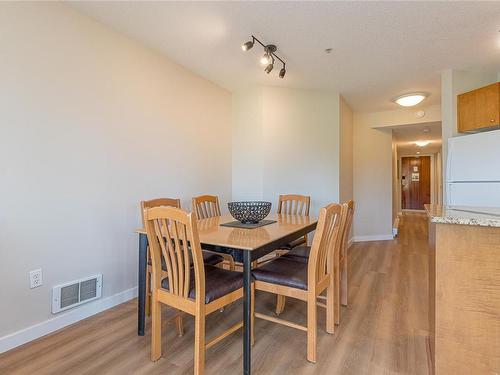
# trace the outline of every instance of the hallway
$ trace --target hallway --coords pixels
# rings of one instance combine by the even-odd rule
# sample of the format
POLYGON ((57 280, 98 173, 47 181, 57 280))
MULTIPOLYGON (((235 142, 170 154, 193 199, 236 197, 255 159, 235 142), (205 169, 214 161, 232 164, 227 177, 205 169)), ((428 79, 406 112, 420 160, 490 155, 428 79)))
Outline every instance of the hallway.
MULTIPOLYGON (((427 317, 427 222, 424 214, 406 213, 402 216, 397 240, 357 243, 350 248, 349 271, 349 307, 342 310, 342 320, 334 335, 327 335, 324 330, 324 314, 320 308, 318 316, 318 362, 314 365, 306 361, 306 337, 295 330, 257 319, 255 330, 256 341, 253 350, 253 369, 255 374, 428 374, 426 338, 428 326, 427 317)), ((136 304, 135 299, 65 329, 0 356, 0 374, 120 374, 124 373, 145 374, 192 374, 193 323, 191 318, 185 318, 185 336, 177 338, 172 324, 165 324, 163 359, 155 363, 149 361, 149 323, 145 338, 136 336, 136 304)), ((241 331, 207 351, 206 368, 207 374, 238 374, 241 370, 241 331)), ((211 337, 241 318, 241 305, 233 304, 222 313, 214 313, 207 319, 207 336, 211 337)), ((283 318, 305 323, 305 305, 301 302, 288 299, 283 318)), ((257 295, 256 311, 272 311, 276 299, 262 293, 257 295)), ((164 311, 168 317, 172 312, 164 311)))

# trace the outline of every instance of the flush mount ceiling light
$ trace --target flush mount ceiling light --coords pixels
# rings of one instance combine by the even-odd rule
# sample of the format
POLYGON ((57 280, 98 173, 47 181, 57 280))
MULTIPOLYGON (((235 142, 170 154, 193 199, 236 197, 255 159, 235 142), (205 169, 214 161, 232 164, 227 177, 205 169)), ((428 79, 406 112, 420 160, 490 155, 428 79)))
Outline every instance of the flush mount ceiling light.
POLYGON ((431 143, 432 142, 427 140, 424 140, 420 141, 416 141, 415 144, 420 147, 424 147, 431 143))
POLYGON ((279 72, 279 77, 284 78, 286 71, 286 65, 284 61, 274 53, 278 50, 277 49, 276 45, 272 44, 264 45, 262 42, 252 35, 252 40, 247 42, 242 45, 242 51, 248 51, 253 47, 256 42, 261 45, 264 49, 264 54, 260 60, 261 64, 266 66, 264 71, 268 74, 274 69, 275 59, 279 60, 282 64, 282 68, 279 72))
POLYGON ((405 107, 409 107, 414 106, 422 102, 427 96, 427 94, 423 93, 412 93, 408 94, 402 95, 393 99, 394 102, 400 105, 405 107))

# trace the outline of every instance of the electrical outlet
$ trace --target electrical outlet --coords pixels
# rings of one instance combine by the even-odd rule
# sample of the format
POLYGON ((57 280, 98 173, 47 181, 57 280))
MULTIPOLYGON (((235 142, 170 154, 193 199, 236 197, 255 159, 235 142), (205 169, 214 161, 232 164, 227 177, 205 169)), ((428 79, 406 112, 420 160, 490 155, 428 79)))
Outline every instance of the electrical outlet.
POLYGON ((37 269, 29 272, 30 286, 31 289, 36 288, 43 285, 42 275, 42 271, 41 269, 37 269))

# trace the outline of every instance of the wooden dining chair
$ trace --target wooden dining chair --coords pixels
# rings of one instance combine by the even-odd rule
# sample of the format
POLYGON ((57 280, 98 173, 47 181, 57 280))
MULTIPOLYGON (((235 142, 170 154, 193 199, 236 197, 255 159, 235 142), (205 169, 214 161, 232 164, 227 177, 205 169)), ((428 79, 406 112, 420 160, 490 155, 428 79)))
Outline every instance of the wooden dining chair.
POLYGON ((217 216, 221 216, 221 213, 219 204, 219 200, 217 196, 209 195, 200 195, 202 196, 192 197, 192 209, 196 216, 198 220, 212 217, 217 216))
MULTIPOLYGON (((286 194, 279 197, 277 212, 279 214, 284 214, 291 215, 291 214, 303 216, 309 216, 310 204, 310 196, 295 194, 286 194)), ((302 237, 293 241, 282 249, 277 249, 275 252, 275 256, 280 256, 286 254, 289 250, 301 245, 307 245, 308 241, 308 235, 306 234, 302 237)), ((285 296, 277 295, 276 302, 276 314, 279 315, 284 309, 286 299, 285 296)))
MULTIPOLYGON (((181 207, 180 199, 170 198, 158 198, 154 199, 141 201, 141 216, 143 225, 145 228, 145 224, 144 215, 145 209, 154 207, 165 206, 169 206, 179 208, 181 207)), ((148 246, 147 255, 148 263, 147 267, 146 280, 146 304, 145 308, 147 316, 150 316, 151 312, 151 259, 148 246)), ((179 313, 176 318, 178 335, 182 337, 183 331, 182 317, 179 313)), ((164 270, 164 271, 166 275, 166 271, 164 270)))
MULTIPOLYGON (((163 206, 181 208, 180 199, 172 198, 156 198, 156 199, 141 201, 141 210, 142 222, 145 228, 144 213, 145 209, 150 208, 163 206)), ((151 259, 148 247, 148 262, 146 278, 146 315, 150 317, 151 309, 151 259)), ((205 264, 218 265, 224 262, 224 257, 211 253, 203 252, 203 256, 205 264)), ((183 334, 182 316, 180 314, 177 319, 177 326, 179 337, 183 334)), ((163 271, 166 275, 166 270, 164 266, 163 271)))
MULTIPOLYGON (((221 216, 218 196, 208 195, 200 195, 202 196, 192 197, 192 209, 194 213, 196 218, 199 220, 217 216, 221 216)), ((235 264, 234 260, 231 255, 227 254, 216 254, 219 256, 223 256, 225 264, 230 270, 235 270, 235 264)), ((204 249, 205 253, 210 251, 204 249)))
POLYGON ((152 323, 151 346, 151 360, 155 361, 161 358, 162 352, 162 319, 161 308, 164 304, 194 316, 195 323, 194 374, 199 375, 204 373, 205 351, 243 326, 242 322, 237 323, 216 337, 206 342, 205 333, 205 320, 207 315, 243 297, 243 279, 241 273, 204 264, 197 226, 197 221, 193 213, 189 213, 173 207, 155 207, 147 209, 144 213, 147 233, 152 261, 152 323), (162 272, 162 262, 166 265, 167 271, 166 278, 162 272))
MULTIPOLYGON (((354 213, 354 202, 351 200, 342 204, 340 223, 339 236, 336 243, 334 255, 335 291, 335 324, 340 324, 341 311, 340 304, 347 306, 348 301, 347 298, 348 294, 347 279, 347 255, 349 244, 349 235, 354 213)), ((293 249, 283 257, 299 261, 307 262, 310 252, 310 247, 305 246, 301 246, 293 249)), ((283 312, 285 304, 285 298, 281 299, 279 295, 276 310, 277 316, 283 312)), ((324 296, 317 297, 324 300, 324 296)))
POLYGON ((349 242, 349 238, 354 214, 354 200, 350 200, 343 204, 344 217, 342 231, 342 238, 340 243, 338 255, 334 258, 336 263, 335 267, 336 271, 335 286, 336 290, 335 295, 336 307, 335 312, 336 324, 340 324, 341 311, 340 304, 347 306, 348 304, 348 279, 347 270, 349 242))
MULTIPOLYGON (((301 195, 295 194, 289 194, 287 195, 280 195, 278 204, 277 213, 281 214, 307 216, 309 216, 310 204, 310 196, 301 195)), ((302 245, 307 245, 308 238, 307 234, 302 237, 296 240, 291 242, 287 247, 291 248, 302 245)))
POLYGON ((317 321, 317 297, 326 289, 327 297, 326 304, 319 304, 326 308, 326 331, 333 334, 335 329, 334 314, 334 283, 333 258, 335 245, 340 234, 339 231, 341 206, 337 204, 330 204, 320 210, 318 222, 311 248, 308 262, 297 261, 283 256, 252 271, 255 282, 255 290, 264 291, 298 299, 307 302, 307 327, 289 321, 259 313, 255 313, 255 317, 284 325, 307 332, 307 359, 311 362, 316 362, 317 321))

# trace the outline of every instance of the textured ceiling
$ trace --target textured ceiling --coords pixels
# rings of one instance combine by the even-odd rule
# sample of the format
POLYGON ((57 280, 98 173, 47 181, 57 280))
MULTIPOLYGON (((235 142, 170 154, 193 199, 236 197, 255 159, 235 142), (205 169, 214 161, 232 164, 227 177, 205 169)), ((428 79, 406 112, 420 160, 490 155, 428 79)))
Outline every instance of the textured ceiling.
POLYGON ((500 2, 251 2, 138 2, 71 2, 70 6, 153 48, 198 74, 232 91, 259 84, 308 89, 332 90, 339 91, 355 111, 368 111, 394 109, 393 97, 412 91, 424 91, 430 94, 424 105, 440 103, 440 71, 447 68, 500 71, 500 2), (256 47, 245 53, 239 47, 252 34, 266 42, 278 44, 278 54, 287 61, 287 73, 285 80, 277 77, 277 69, 267 76, 258 61, 262 51, 256 47), (325 48, 332 48, 332 54, 324 54, 325 48))

